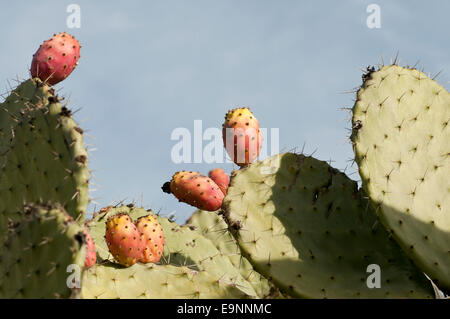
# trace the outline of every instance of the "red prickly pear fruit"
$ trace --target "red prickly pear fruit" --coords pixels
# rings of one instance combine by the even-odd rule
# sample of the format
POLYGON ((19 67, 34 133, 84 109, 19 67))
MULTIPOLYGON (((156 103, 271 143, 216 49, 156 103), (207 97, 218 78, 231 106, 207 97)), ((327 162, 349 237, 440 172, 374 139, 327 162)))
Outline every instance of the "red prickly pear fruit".
POLYGON ((96 252, 96 250, 94 242, 92 238, 86 229, 84 229, 83 232, 85 236, 86 250, 86 252, 85 267, 88 268, 92 267, 96 262, 97 257, 96 252))
POLYGON ((80 44, 72 35, 62 32, 43 42, 43 43, 35 53, 33 57, 30 71, 33 78, 37 77, 48 84, 53 85, 63 80, 74 70, 78 63, 80 56, 80 44))
POLYGON ((165 193, 172 193, 177 197, 179 201, 183 202, 203 210, 210 211, 216 211, 221 207, 224 195, 216 183, 212 179, 197 172, 192 172, 182 171, 174 174, 171 181, 164 184, 162 188, 165 193))
POLYGON ((223 193, 225 195, 226 195, 229 184, 229 177, 222 168, 218 168, 211 170, 208 174, 208 176, 216 183, 223 193))
POLYGON ((151 215, 147 215, 139 218, 136 222, 137 229, 140 231, 143 244, 143 253, 141 258, 139 261, 143 263, 154 263, 158 262, 161 258, 164 251, 165 239, 161 225, 155 217, 151 215))
POLYGON ((124 213, 120 213, 108 218, 106 222, 106 226, 105 239, 110 252, 118 263, 124 266, 128 267, 136 263, 142 257, 143 243, 139 231, 128 214, 124 213))
POLYGON ((228 111, 225 117, 225 121, 223 125, 222 134, 225 149, 230 157, 236 164, 242 167, 254 162, 259 155, 262 144, 262 136, 259 123, 255 116, 252 113, 249 108, 244 107, 242 108, 238 108, 228 111))

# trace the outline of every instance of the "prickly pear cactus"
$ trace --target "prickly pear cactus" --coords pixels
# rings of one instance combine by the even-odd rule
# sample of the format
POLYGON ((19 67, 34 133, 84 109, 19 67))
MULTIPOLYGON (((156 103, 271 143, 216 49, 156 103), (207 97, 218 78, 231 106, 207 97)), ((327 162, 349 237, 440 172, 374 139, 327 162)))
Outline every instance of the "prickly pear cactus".
POLYGON ((153 298, 164 299, 186 299, 245 298, 245 294, 232 283, 223 278, 212 275, 205 271, 199 271, 193 270, 187 267, 179 267, 171 265, 143 264, 136 264, 129 268, 125 268, 109 263, 102 265, 97 265, 84 272, 81 293, 81 298, 98 299, 149 299, 153 298))
POLYGON ((357 162, 365 190, 372 200, 380 219, 405 251, 424 272, 442 288, 450 289, 450 115, 450 95, 447 90, 420 71, 392 65, 383 67, 364 76, 365 81, 357 94, 357 100, 353 109, 353 131, 352 138, 357 162))
MULTIPOLYGON (((251 297, 257 298, 258 294, 253 287, 241 274, 238 268, 234 267, 227 255, 218 250, 215 245, 198 231, 189 226, 181 226, 163 217, 157 216, 157 218, 162 227, 165 238, 165 247, 163 257, 159 263, 181 266, 186 266, 199 271, 206 271, 210 274, 216 277, 221 277, 227 282, 233 282, 242 292, 251 297)), ((132 219, 136 221, 139 217, 154 213, 144 209, 131 206, 122 206, 120 207, 108 207, 95 214, 93 219, 87 223, 87 225, 95 243, 100 259, 112 261, 112 257, 109 252, 104 239, 105 229, 105 222, 108 217, 120 213, 128 213, 132 219)))
POLYGON ((27 206, 23 212, 21 221, 9 224, 7 240, 0 251, 0 298, 68 298, 76 295, 76 283, 78 279, 78 285, 81 278, 76 278, 77 274, 81 274, 84 265, 86 250, 83 240, 83 228, 58 205, 51 206, 27 206), (72 270, 74 275, 73 282, 70 277, 72 270), (71 264, 73 268, 68 268, 71 264))
POLYGON ((0 157, 0 234, 4 234, 6 229, 8 220, 17 221, 22 218, 20 213, 24 203, 41 203, 49 201, 61 203, 69 215, 82 222, 88 202, 88 187, 89 171, 87 165, 87 154, 83 142, 82 131, 71 118, 70 112, 58 102, 58 98, 50 88, 37 79, 30 79, 18 86, 0 107, 3 114, 0 118, 0 149, 3 153, 0 157))
POLYGON ((302 155, 287 153, 268 158, 264 161, 251 164, 248 168, 241 169, 234 173, 223 207, 229 227, 234 233, 243 252, 258 271, 294 297, 327 298, 426 298, 433 296, 431 284, 425 277, 408 259, 382 226, 378 224, 376 215, 358 190, 357 183, 324 162, 302 155), (374 264, 381 268, 380 288, 369 288, 367 284, 369 274, 367 268, 374 264))
POLYGON ((223 217, 216 212, 198 210, 187 220, 187 225, 193 226, 212 242, 221 253, 229 258, 232 264, 239 270, 241 274, 254 288, 260 298, 268 298, 281 297, 280 293, 276 287, 254 269, 250 262, 242 255, 236 240, 229 231, 226 223, 223 219, 223 217))

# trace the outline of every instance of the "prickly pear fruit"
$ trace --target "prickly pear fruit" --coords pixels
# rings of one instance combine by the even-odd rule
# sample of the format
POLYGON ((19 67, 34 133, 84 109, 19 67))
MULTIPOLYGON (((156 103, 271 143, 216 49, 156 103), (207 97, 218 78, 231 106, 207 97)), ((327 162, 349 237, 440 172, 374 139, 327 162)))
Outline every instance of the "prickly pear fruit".
POLYGON ((139 261, 143 263, 154 263, 158 262, 161 258, 164 251, 165 238, 163 232, 161 225, 155 217, 151 215, 147 215, 139 218, 136 222, 137 228, 141 234, 141 236, 143 243, 143 253, 141 258, 139 261))
POLYGON ((117 262, 124 266, 128 267, 136 263, 142 257, 143 247, 143 243, 139 231, 128 214, 120 213, 108 218, 106 225, 105 239, 109 250, 117 262))
POLYGON ((88 268, 92 267, 96 262, 97 257, 96 254, 96 250, 94 242, 92 238, 86 229, 84 229, 83 232, 85 236, 86 248, 86 252, 85 267, 88 268))
POLYGON ((221 207, 224 195, 218 186, 212 179, 197 172, 180 171, 174 174, 171 181, 164 184, 162 188, 165 193, 172 193, 181 201, 203 210, 214 211, 221 207))
POLYGON ((216 183, 223 193, 225 195, 226 195, 229 184, 229 177, 222 168, 218 168, 211 170, 208 174, 208 176, 216 183))
POLYGON ((252 113, 249 108, 244 107, 231 110, 225 115, 225 121, 223 125, 222 134, 225 149, 230 157, 238 166, 245 166, 254 161, 259 155, 262 144, 262 136, 259 123, 255 116, 252 113))
POLYGON ((63 32, 45 41, 34 54, 30 71, 33 78, 37 77, 48 84, 53 85, 63 80, 74 70, 78 63, 80 56, 80 43, 71 35, 63 32))

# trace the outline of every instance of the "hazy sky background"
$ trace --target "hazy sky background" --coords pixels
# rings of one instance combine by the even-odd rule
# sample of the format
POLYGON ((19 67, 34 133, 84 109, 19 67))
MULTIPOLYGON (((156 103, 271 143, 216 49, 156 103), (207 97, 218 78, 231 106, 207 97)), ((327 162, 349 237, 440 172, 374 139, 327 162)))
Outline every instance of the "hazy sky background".
MULTIPOLYGON (((308 154, 316 149, 315 156, 323 160, 333 159, 335 168, 345 169, 354 154, 348 141, 349 115, 340 108, 352 106, 354 94, 341 94, 361 84, 361 70, 367 66, 390 61, 399 50, 400 63, 413 65, 419 60, 418 66, 433 75, 443 70, 437 81, 448 89, 450 77, 449 39, 450 31, 450 1, 301 1, 297 0, 269 1, 254 0, 238 1, 209 1, 203 0, 175 1, 25 1, 1 2, 0 15, 0 37, 1 41, 0 82, 2 91, 6 91, 7 81, 17 77, 27 78, 32 56, 41 43, 55 33, 66 31, 76 36, 83 46, 79 66, 68 79, 57 85, 60 94, 70 99, 71 109, 80 109, 74 117, 86 132, 85 141, 90 149, 89 165, 93 172, 90 212, 103 206, 125 200, 168 215, 172 213, 181 224, 195 209, 162 192, 160 186, 179 170, 198 170, 205 174, 213 167, 223 167, 228 173, 234 168, 232 164, 174 164, 171 159, 171 149, 176 142, 169 138, 176 127, 185 127, 192 131, 194 120, 202 120, 204 128, 221 126, 226 111, 237 106, 250 106, 263 128, 280 128, 280 150, 301 149, 305 142, 308 154), (74 2, 81 6, 81 29, 69 29, 66 25, 66 6, 74 2), (381 29, 368 29, 366 6, 376 2, 381 8, 381 29)), ((350 167, 347 172, 355 172, 357 167, 350 167)), ((358 174, 351 174, 352 179, 359 179, 358 174)))

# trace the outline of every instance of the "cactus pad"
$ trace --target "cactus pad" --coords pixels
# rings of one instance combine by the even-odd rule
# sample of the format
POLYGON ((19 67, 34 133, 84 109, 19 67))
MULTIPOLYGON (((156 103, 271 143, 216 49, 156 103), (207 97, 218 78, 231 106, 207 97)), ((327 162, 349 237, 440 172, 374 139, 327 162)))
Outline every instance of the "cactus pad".
POLYGON ((3 103, 0 104, 0 167, 4 166, 6 162, 7 154, 14 136, 14 129, 19 122, 20 124, 22 115, 27 110, 35 105, 47 100, 49 96, 54 96, 54 90, 38 81, 32 80, 31 79, 22 83, 10 93, 3 103))
POLYGON ((89 171, 87 167, 87 154, 83 142, 82 131, 71 118, 70 111, 61 105, 51 89, 36 78, 22 83, 6 100, 0 108, 5 115, 1 116, 0 130, 3 134, 0 139, 0 150, 2 151, 0 173, 0 232, 4 233, 8 220, 17 221, 21 219, 20 213, 24 203, 44 203, 48 201, 61 203, 69 215, 79 220, 83 220, 88 201, 88 187, 89 171))
POLYGON ((60 206, 26 207, 21 221, 17 223, 10 223, 8 231, 8 236, 0 253, 0 298, 65 298, 76 295, 76 291, 68 287, 67 282, 71 274, 67 267, 74 264, 78 271, 79 278, 73 278, 80 280, 85 259, 86 249, 83 243, 83 228, 76 223, 60 206))
POLYGON ((357 100, 353 109, 353 131, 352 138, 357 162, 365 190, 372 200, 381 221, 413 261, 441 287, 450 289, 450 122, 450 95, 447 90, 421 72, 392 65, 365 75, 365 80, 357 95, 357 100))
POLYGON ((273 297, 277 293, 275 288, 269 281, 256 271, 254 269, 250 262, 243 256, 242 256, 240 248, 236 240, 229 231, 226 223, 223 219, 223 217, 216 212, 197 210, 189 219, 187 223, 189 225, 195 226, 202 234, 212 242, 221 253, 228 257, 233 265, 239 270, 241 274, 254 288, 260 298, 273 297))
POLYGON ((325 298, 420 298, 433 296, 433 289, 425 277, 407 258, 381 225, 377 225, 377 217, 358 190, 357 183, 324 162, 302 155, 287 153, 268 158, 264 161, 255 163, 234 173, 224 203, 224 211, 228 225, 234 233, 243 252, 257 270, 294 297, 325 298), (381 288, 371 288, 366 285, 369 274, 366 269, 372 264, 380 265, 381 271, 381 288))
POLYGON ((92 299, 135 299, 139 298, 150 299, 156 298, 159 299, 188 299, 241 298, 246 296, 233 284, 228 282, 224 279, 219 277, 215 277, 204 271, 197 271, 184 267, 179 267, 171 265, 143 264, 136 264, 127 268, 122 268, 113 264, 107 263, 103 265, 97 265, 85 271, 82 283, 81 297, 92 299))

